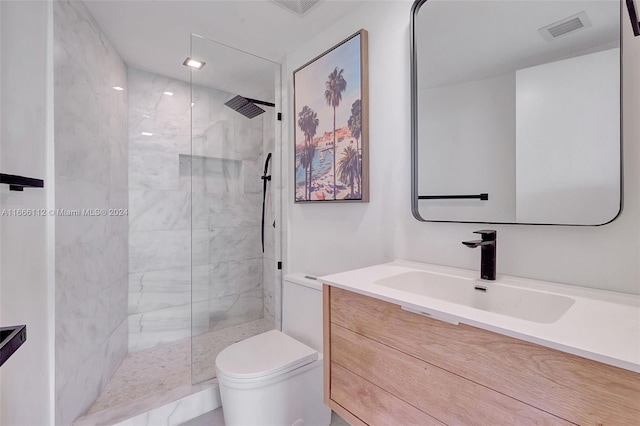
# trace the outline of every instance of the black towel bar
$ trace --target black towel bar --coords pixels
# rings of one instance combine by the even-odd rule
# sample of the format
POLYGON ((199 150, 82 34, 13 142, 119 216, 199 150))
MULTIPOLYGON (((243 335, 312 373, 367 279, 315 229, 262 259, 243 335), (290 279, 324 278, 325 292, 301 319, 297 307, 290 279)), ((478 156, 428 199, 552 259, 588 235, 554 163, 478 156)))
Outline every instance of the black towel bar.
POLYGON ((488 193, 482 193, 475 195, 425 195, 417 197, 420 199, 471 199, 488 200, 488 193))
POLYGON ((0 173, 0 184, 7 184, 10 186, 10 190, 15 191, 23 191, 24 187, 35 188, 40 188, 44 187, 44 180, 38 179, 15 175, 6 174, 0 173))

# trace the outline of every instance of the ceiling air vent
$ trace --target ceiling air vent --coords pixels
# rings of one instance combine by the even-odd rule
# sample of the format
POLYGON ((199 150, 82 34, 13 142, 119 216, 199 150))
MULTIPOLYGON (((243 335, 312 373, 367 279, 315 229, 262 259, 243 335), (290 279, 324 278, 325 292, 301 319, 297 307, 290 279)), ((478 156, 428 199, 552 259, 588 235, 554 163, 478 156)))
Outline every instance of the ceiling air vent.
POLYGON ((585 11, 579 13, 553 23, 538 30, 543 37, 547 40, 550 41, 574 32, 591 26, 591 23, 585 11))
POLYGON ((304 15, 304 14, 321 0, 270 0, 274 3, 300 16, 304 15))

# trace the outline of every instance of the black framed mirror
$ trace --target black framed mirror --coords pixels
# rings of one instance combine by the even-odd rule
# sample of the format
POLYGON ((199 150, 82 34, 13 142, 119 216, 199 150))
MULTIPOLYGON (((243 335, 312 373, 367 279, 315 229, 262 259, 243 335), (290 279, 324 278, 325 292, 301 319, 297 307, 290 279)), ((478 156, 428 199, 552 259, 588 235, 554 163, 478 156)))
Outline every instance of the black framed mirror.
POLYGON ((413 6, 411 20, 412 140, 412 211, 417 220, 448 222, 595 226, 611 222, 620 214, 622 207, 621 80, 621 20, 622 2, 618 0, 563 0, 545 1, 507 0, 416 0, 413 6))

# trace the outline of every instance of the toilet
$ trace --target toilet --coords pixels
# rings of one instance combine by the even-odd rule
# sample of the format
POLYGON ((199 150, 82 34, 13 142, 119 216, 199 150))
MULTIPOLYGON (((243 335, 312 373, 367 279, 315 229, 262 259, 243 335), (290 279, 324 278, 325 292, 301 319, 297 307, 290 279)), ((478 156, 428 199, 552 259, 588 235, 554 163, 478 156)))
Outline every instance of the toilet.
POLYGON ((283 290, 282 331, 274 330, 251 337, 231 345, 219 353, 216 359, 216 370, 221 394, 225 426, 328 426, 331 421, 331 410, 323 402, 322 319, 322 286, 319 282, 302 274, 289 274, 284 277, 283 290))

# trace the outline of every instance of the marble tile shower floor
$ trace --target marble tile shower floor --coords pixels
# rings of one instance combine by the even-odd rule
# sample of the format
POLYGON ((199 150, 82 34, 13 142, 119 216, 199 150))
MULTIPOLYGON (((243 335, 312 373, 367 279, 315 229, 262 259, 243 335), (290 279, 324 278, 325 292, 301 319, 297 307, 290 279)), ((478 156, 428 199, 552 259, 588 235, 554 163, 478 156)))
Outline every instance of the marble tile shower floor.
POLYGON ((99 397, 90 408, 86 415, 79 419, 75 424, 84 424, 88 418, 103 417, 107 422, 120 421, 145 412, 186 396, 204 386, 209 386, 216 381, 210 379, 215 376, 215 358, 221 350, 233 343, 275 328, 273 319, 259 319, 250 322, 202 334, 197 336, 165 344, 149 349, 128 354, 99 397), (207 382, 192 386, 192 373, 194 383, 207 382), (191 361, 193 349, 193 371, 191 361))

